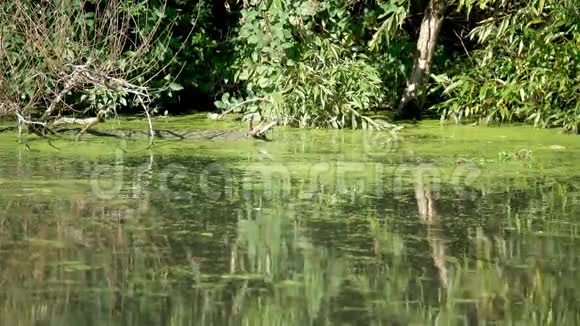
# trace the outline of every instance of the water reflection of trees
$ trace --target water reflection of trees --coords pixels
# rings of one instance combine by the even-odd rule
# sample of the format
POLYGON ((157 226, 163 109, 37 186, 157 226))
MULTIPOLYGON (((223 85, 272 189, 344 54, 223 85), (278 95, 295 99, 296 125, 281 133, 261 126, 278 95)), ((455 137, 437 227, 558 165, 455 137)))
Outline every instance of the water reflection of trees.
MULTIPOLYGON (((514 192, 508 187, 505 193, 483 195, 475 189, 463 189, 473 194, 459 199, 452 188, 431 189, 429 184, 410 180, 400 192, 374 197, 364 193, 337 191, 336 185, 327 183, 319 193, 287 198, 271 195, 280 189, 266 189, 258 179, 248 196, 236 196, 224 201, 193 192, 184 197, 174 196, 170 191, 191 191, 192 179, 165 192, 156 191, 158 161, 134 162, 138 165, 152 163, 151 171, 124 180, 131 190, 113 200, 94 199, 84 182, 77 183, 65 197, 39 191, 29 198, 0 194, 0 206, 6 207, 0 227, 0 288, 0 324, 29 324, 43 319, 48 325, 75 324, 161 325, 172 324, 335 324, 342 321, 367 324, 454 322, 481 320, 537 320, 539 325, 551 320, 564 323, 578 317, 575 264, 577 244, 573 214, 579 207, 569 199, 577 189, 561 182, 514 192), (562 219, 550 222, 549 218, 557 213, 562 219)), ((182 163, 193 176, 206 163, 182 163)))

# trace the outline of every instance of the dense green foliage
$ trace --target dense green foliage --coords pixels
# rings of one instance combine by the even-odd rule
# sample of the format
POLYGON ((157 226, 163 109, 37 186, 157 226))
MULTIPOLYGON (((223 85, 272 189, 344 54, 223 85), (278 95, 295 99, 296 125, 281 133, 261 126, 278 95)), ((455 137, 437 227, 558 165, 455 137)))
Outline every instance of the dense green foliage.
MULTIPOLYGON (((261 115, 265 119, 276 119, 284 125, 379 128, 390 125, 382 121, 394 113, 411 70, 422 17, 428 1, 398 0, 309 0, 147 1, 60 0, 43 2, 19 0, 0 3, 1 46, 0 51, 0 114, 20 110, 28 113, 54 107, 64 112, 121 108, 162 107, 170 112, 217 109, 222 111, 261 115)), ((427 93, 422 93, 423 113, 438 113, 443 118, 483 122, 527 122, 543 127, 559 127, 577 134, 580 117, 580 52, 579 10, 574 0, 521 0, 508 2, 491 0, 449 1, 436 53, 431 70, 433 74, 427 93)))
POLYGON ((562 127, 566 130, 578 133, 580 118, 580 11, 575 1, 548 1, 534 2, 524 9, 519 5, 511 4, 484 21, 471 31, 471 38, 475 38, 481 44, 462 65, 458 66, 446 75, 437 76, 436 80, 445 85, 443 93, 448 99, 435 107, 441 111, 443 117, 453 116, 458 119, 465 118, 474 118, 487 123, 491 121, 528 121, 537 126, 548 127, 562 127))
POLYGON ((386 125, 382 121, 367 117, 371 110, 381 107, 391 107, 392 101, 384 101, 387 90, 383 80, 398 80, 399 85, 392 85, 395 91, 404 80, 397 69, 385 69, 385 63, 374 60, 377 55, 371 55, 367 49, 365 37, 368 31, 365 21, 369 13, 356 14, 349 3, 342 1, 330 1, 319 3, 315 1, 263 1, 242 9, 238 35, 235 39, 237 60, 234 69, 234 78, 232 82, 240 86, 233 99, 228 92, 215 105, 221 108, 259 114, 268 119, 276 119, 285 124, 308 126, 356 127, 381 128, 386 125))

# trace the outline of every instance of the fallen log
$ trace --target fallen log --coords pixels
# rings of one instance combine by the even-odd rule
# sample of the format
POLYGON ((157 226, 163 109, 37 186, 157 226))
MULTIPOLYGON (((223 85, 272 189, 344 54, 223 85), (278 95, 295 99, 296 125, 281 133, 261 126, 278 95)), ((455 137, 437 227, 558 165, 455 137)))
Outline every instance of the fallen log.
MULTIPOLYGON (((265 141, 270 141, 262 133, 258 133, 254 136, 246 131, 234 130, 192 130, 178 131, 162 129, 153 129, 153 134, 156 139, 167 140, 236 140, 253 139, 265 141)), ((85 135, 104 137, 134 139, 146 138, 150 137, 150 130, 120 129, 103 129, 93 128, 84 130, 85 135)), ((62 128, 53 130, 55 135, 69 135, 76 136, 86 128, 74 127, 62 128)), ((0 133, 8 133, 17 131, 17 127, 0 128, 0 133)))
POLYGON ((65 124, 73 124, 80 125, 84 126, 77 135, 76 140, 78 141, 81 135, 85 133, 88 129, 100 123, 105 122, 105 118, 108 111, 100 110, 95 117, 85 118, 81 119, 77 118, 63 117, 56 120, 50 125, 53 127, 65 124))
MULTIPOLYGON (((39 122, 26 119, 19 114, 17 114, 19 121, 18 125, 19 141, 21 136, 22 126, 27 126, 30 133, 34 133, 44 138, 49 134, 54 135, 75 135, 77 142, 83 134, 103 137, 126 138, 149 138, 154 137, 158 139, 171 140, 230 140, 255 139, 265 141, 271 141, 266 137, 266 133, 278 123, 275 121, 253 127, 252 119, 248 119, 248 129, 246 132, 238 130, 193 130, 177 131, 162 129, 137 130, 131 129, 98 129, 93 127, 105 121, 106 111, 99 111, 96 117, 84 118, 61 117, 49 124, 48 122, 39 122), (67 127, 71 125, 77 125, 82 127, 67 127)), ((0 133, 5 132, 13 132, 17 129, 13 127, 9 127, 0 129, 0 133)))
MULTIPOLYGON (((186 140, 241 140, 254 138, 259 140, 270 141, 264 137, 266 136, 253 136, 248 134, 247 132, 234 130, 193 130, 177 131, 162 129, 152 129, 153 135, 156 139, 167 140, 175 140, 179 141, 186 140)), ((150 130, 119 129, 87 129, 85 134, 94 136, 120 138, 131 139, 150 138, 150 130)), ((67 135, 75 135, 80 132, 81 128, 69 128, 58 130, 58 134, 67 135)))

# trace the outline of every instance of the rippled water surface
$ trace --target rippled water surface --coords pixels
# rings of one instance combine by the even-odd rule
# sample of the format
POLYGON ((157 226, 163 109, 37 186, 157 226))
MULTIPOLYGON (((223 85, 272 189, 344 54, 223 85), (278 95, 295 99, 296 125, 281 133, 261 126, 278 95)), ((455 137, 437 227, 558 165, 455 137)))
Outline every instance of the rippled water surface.
POLYGON ((15 135, 0 134, 0 325, 435 325, 518 324, 545 325, 572 325, 580 323, 580 152, 579 137, 526 128, 447 127, 428 124, 395 137, 380 133, 277 130, 269 143, 221 140, 185 143, 157 141, 155 148, 147 150, 147 143, 91 138, 78 142, 54 141, 50 147, 44 140, 32 139, 29 151, 15 142, 15 135))

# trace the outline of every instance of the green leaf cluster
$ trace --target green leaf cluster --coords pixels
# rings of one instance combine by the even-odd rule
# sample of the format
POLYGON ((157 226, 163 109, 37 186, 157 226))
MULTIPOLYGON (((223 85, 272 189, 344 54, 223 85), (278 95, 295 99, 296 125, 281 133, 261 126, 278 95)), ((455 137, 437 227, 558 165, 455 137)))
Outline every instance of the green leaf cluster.
POLYGON ((435 82, 440 85, 445 100, 433 107, 444 118, 454 118, 458 120, 474 120, 482 123, 499 122, 527 122, 539 127, 560 127, 569 132, 578 133, 580 122, 580 12, 573 1, 563 1, 539 0, 533 1, 524 6, 513 4, 504 6, 500 16, 495 9, 495 15, 482 21, 470 34, 480 45, 465 62, 454 70, 443 75, 434 76, 435 82))
POLYGON ((372 11, 355 12, 352 3, 341 1, 279 1, 258 1, 241 10, 240 26, 236 40, 236 62, 232 68, 235 72, 232 83, 239 86, 238 92, 229 94, 235 101, 217 101, 216 106, 221 109, 260 115, 267 119, 276 119, 282 124, 306 127, 321 126, 337 128, 366 128, 381 129, 390 125, 381 120, 370 117, 377 108, 393 108, 394 100, 387 100, 388 84, 396 92, 404 83, 404 69, 399 58, 401 46, 392 48, 396 51, 379 52, 369 49, 368 44, 372 37, 371 29, 373 19, 380 15, 382 7, 377 7, 372 11), (385 62, 376 58, 386 58, 385 62))

